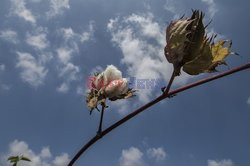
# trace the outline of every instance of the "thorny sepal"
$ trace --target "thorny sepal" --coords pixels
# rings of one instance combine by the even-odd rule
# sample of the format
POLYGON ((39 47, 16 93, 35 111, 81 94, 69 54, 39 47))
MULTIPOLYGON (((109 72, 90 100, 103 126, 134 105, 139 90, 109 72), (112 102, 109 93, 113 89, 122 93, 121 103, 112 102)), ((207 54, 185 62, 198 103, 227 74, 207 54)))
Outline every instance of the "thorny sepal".
POLYGON ((208 39, 204 40, 203 46, 200 51, 199 55, 197 58, 190 62, 185 64, 183 67, 183 71, 191 75, 197 75, 201 73, 209 73, 218 71, 215 69, 220 65, 227 65, 225 58, 231 54, 233 54, 237 55, 237 53, 231 52, 230 49, 232 45, 232 42, 227 40, 219 40, 219 41, 215 43, 213 41, 214 39, 213 35, 210 39, 206 38, 208 39))

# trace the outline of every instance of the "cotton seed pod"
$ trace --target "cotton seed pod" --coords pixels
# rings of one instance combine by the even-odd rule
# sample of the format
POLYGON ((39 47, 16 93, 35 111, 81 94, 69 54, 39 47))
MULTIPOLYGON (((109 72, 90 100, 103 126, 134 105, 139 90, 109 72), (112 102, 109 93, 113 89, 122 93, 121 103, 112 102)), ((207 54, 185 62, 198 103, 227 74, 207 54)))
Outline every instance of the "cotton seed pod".
POLYGON ((190 18, 182 19, 177 20, 170 23, 166 30, 166 40, 167 44, 165 47, 164 52, 166 57, 168 61, 174 65, 174 68, 180 70, 181 67, 186 63, 196 58, 203 41, 205 33, 205 28, 203 24, 203 19, 204 15, 201 11, 195 10, 190 18))

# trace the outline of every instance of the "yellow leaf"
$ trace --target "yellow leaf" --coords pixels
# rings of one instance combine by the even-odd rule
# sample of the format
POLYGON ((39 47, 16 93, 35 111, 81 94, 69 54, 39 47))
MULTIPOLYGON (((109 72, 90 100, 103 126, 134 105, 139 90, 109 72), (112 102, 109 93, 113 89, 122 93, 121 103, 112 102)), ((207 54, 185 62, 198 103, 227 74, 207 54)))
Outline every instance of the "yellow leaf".
POLYGON ((229 41, 229 45, 228 47, 224 47, 224 45, 225 45, 227 41, 226 41, 221 40, 216 43, 217 44, 212 45, 212 49, 213 61, 212 61, 213 63, 217 62, 222 61, 230 54, 230 50, 229 50, 231 46, 231 43, 233 42, 229 41))

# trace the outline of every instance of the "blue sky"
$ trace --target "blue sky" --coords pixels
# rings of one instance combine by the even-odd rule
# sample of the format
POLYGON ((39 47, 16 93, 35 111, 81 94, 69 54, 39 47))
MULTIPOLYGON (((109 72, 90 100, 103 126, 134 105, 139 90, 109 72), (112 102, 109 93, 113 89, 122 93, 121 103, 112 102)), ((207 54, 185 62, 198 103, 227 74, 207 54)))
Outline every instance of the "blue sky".
MULTIPOLYGON (((28 154, 33 161, 30 166, 64 166, 82 145, 96 133, 100 114, 96 112, 90 116, 86 106, 84 97, 87 77, 94 71, 105 69, 107 65, 113 64, 121 70, 124 77, 149 78, 162 78, 167 81, 172 71, 172 66, 166 62, 163 52, 165 41, 165 29, 170 21, 183 15, 190 15, 192 9, 200 9, 206 13, 205 23, 213 20, 208 29, 208 33, 218 33, 220 38, 233 40, 233 50, 241 55, 227 58, 230 68, 249 62, 249 33, 247 28, 250 24, 248 20, 250 2, 244 1, 223 0, 219 1, 211 0, 136 0, 105 0, 1 0, 0 6, 0 134, 0 151, 1 165, 7 166, 5 159, 9 154, 28 154)), ((80 158, 76 165, 101 166, 179 166, 183 165, 192 166, 250 166, 250 140, 250 95, 249 88, 250 82, 249 71, 245 71, 184 92, 169 100, 162 102, 115 130, 89 149, 85 155, 80 158)), ((104 116, 104 128, 111 124, 160 93, 160 89, 140 90, 136 98, 126 101, 111 103, 104 116)), ((192 77, 184 73, 175 81, 174 88, 208 75, 192 77)), ((229 69, 226 67, 219 67, 221 71, 229 69)))

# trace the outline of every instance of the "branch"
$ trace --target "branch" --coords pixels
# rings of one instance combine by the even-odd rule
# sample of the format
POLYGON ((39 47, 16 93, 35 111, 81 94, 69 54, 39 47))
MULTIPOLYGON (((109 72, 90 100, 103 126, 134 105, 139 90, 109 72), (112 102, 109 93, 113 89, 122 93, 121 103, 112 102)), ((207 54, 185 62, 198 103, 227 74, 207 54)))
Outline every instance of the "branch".
POLYGON ((177 89, 172 91, 168 93, 164 93, 151 101, 148 103, 142 106, 126 116, 120 120, 116 122, 107 128, 97 135, 92 138, 88 143, 83 146, 69 163, 68 166, 72 166, 87 149, 96 142, 104 136, 113 130, 129 120, 145 110, 150 107, 164 99, 176 94, 192 88, 206 83, 223 77, 230 75, 234 73, 242 71, 250 68, 250 62, 246 64, 236 68, 226 71, 214 76, 209 77, 193 83, 189 84, 177 89))

